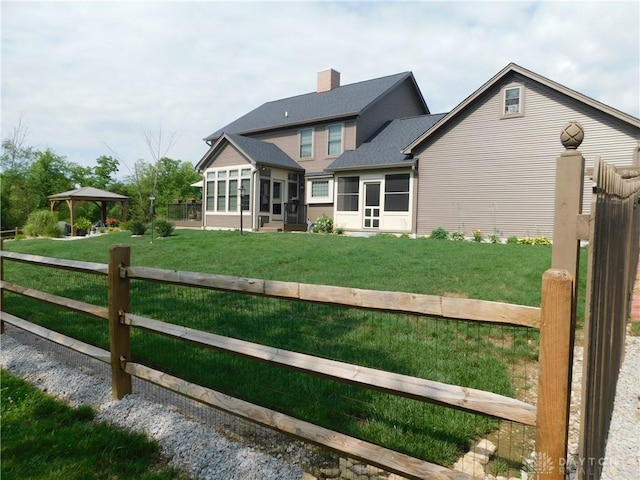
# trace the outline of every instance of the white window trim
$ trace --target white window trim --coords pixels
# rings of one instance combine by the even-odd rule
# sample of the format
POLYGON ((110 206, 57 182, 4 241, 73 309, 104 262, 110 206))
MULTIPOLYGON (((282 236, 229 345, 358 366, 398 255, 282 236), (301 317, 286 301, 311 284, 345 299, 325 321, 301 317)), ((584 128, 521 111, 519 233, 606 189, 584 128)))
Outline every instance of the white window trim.
POLYGON ((307 179, 306 184, 306 204, 328 204, 333 203, 334 193, 333 195, 334 183, 334 178, 315 178, 311 179, 307 179), (328 181, 328 195, 325 197, 312 197, 312 183, 315 181, 328 181))
POLYGON ((251 186, 253 175, 253 167, 245 165, 232 166, 216 168, 210 168, 205 171, 204 200, 205 214, 226 215, 232 216, 240 214, 240 208, 242 200, 239 189, 236 189, 237 201, 237 210, 233 211, 228 211, 231 192, 229 188, 229 180, 236 180, 240 187, 242 179, 250 179, 249 193, 250 197, 250 206, 253 195, 251 186), (227 190, 225 198, 225 210, 217 210, 217 182, 219 181, 218 174, 220 171, 226 172, 225 181, 227 190), (208 175, 213 174, 214 178, 210 181, 214 182, 213 209, 207 209, 208 188, 207 183, 209 182, 208 175), (238 172, 237 177, 231 178, 229 172, 234 170, 238 172), (242 176, 242 170, 249 170, 248 175, 242 176))
POLYGON ((302 157, 300 154, 299 156, 300 160, 311 160, 314 158, 315 146, 315 128, 311 127, 312 128, 303 128, 299 130, 298 137, 298 151, 299 155, 302 146, 301 139, 302 141, 302 132, 309 130, 311 131, 311 155, 308 157, 302 157))
POLYGON ((345 147, 345 123, 334 123, 332 124, 328 124, 326 128, 326 153, 327 157, 337 157, 341 155, 344 151, 345 147), (329 132, 331 127, 335 127, 339 126, 341 130, 341 139, 340 152, 336 154, 329 154, 329 132))
POLYGON ((501 89, 500 96, 500 117, 505 119, 508 118, 519 118, 524 116, 525 112, 525 91, 524 84, 520 83, 512 83, 507 85, 506 85, 501 89), (516 113, 505 113, 506 101, 506 94, 507 90, 515 89, 519 89, 519 111, 516 113))

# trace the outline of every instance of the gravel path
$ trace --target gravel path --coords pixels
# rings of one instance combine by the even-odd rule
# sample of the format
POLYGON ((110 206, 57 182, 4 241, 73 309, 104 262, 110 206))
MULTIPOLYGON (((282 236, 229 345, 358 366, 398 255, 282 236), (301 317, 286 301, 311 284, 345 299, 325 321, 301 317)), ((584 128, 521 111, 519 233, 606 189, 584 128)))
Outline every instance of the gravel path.
MULTIPOLYGON (((287 458, 277 454, 270 455, 249 446, 235 442, 203 424, 186 418, 174 408, 150 401, 139 394, 130 395, 120 401, 112 401, 109 378, 87 368, 73 368, 60 362, 58 358, 45 349, 31 346, 16 339, 23 337, 17 333, 0 335, 0 365, 25 379, 45 391, 74 405, 89 404, 97 410, 99 419, 144 433, 159 442, 163 454, 170 459, 170 464, 185 471, 194 478, 200 479, 285 480, 303 478, 300 455, 295 453, 287 458)), ((602 480, 638 480, 640 469, 640 337, 627 336, 625 355, 618 382, 614 409, 607 446, 602 480)), ((573 408, 570 429, 570 449, 575 447, 579 425, 579 411, 573 408)), ((576 350, 575 376, 573 390, 579 390, 579 376, 582 371, 580 346, 576 350)), ((282 437, 273 436, 273 443, 282 443, 282 437)), ((572 404, 580 400, 572 395, 572 404)))
POLYGON ((602 480, 640 480, 640 337, 627 336, 624 361, 620 371, 613 412, 606 449, 602 480))
POLYGON ((129 395, 120 401, 112 401, 110 383, 103 378, 85 373, 61 363, 46 352, 21 343, 6 333, 0 336, 0 365, 43 390, 75 406, 89 404, 98 411, 97 419, 144 433, 158 442, 163 455, 170 459, 170 465, 187 472, 191 477, 205 480, 221 478, 243 480, 300 480, 303 474, 301 468, 247 446, 232 441, 202 424, 186 418, 173 409, 147 400, 136 394, 129 395))

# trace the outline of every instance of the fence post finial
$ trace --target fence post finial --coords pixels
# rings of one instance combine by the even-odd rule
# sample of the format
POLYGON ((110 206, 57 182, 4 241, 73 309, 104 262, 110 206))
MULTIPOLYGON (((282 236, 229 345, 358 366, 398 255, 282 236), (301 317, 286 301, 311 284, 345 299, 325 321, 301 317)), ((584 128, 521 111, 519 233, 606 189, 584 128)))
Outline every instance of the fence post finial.
POLYGON ((581 144, 584 139, 584 129, 578 122, 572 121, 567 124, 561 133, 560 140, 562 144, 566 150, 576 150, 581 144))

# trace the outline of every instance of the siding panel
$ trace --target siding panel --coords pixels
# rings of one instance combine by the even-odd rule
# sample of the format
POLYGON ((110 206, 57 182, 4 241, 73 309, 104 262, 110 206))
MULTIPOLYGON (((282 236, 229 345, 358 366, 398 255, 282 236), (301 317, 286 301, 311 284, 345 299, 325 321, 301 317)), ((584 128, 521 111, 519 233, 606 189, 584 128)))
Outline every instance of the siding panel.
MULTIPOLYGON (((558 136, 569 121, 579 121, 585 129, 585 139, 579 150, 585 155, 587 169, 592 166, 597 155, 616 165, 627 166, 632 165, 634 149, 638 146, 639 131, 633 127, 526 78, 515 76, 490 89, 465 112, 461 112, 443 131, 435 135, 415 154, 419 159, 419 190, 418 235, 428 235, 435 227, 442 227, 450 231, 461 231, 468 235, 473 230, 480 230, 487 235, 494 233, 504 236, 552 236, 555 169, 556 159, 563 149, 558 136), (515 80, 525 84, 525 115, 518 118, 501 118, 501 87, 515 80)), ((585 213, 590 209, 590 179, 585 179, 585 213)))

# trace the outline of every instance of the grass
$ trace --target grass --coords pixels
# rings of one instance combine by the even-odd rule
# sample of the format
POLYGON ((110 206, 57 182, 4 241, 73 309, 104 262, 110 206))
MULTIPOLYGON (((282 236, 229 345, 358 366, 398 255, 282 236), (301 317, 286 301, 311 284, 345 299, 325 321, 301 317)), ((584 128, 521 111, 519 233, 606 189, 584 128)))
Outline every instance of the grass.
MULTIPOLYGON (((402 239, 388 236, 366 238, 297 234, 248 234, 178 230, 167 239, 131 238, 126 232, 73 241, 33 240, 6 243, 6 249, 25 253, 107 263, 109 245, 120 242, 132 245, 132 264, 187 271, 197 271, 248 277, 475 298, 539 306, 541 275, 550 266, 550 247, 402 239)), ((132 310, 136 313, 214 333, 380 369, 511 395, 514 391, 509 371, 515 363, 535 361, 537 354, 537 333, 522 328, 478 325, 406 315, 395 315, 132 281, 132 310)), ((496 428, 495 420, 303 375, 134 330, 132 340, 135 359, 223 392, 441 464, 451 465, 473 440, 496 428)), ((106 284, 103 278, 66 272, 7 262, 4 273, 9 281, 106 306, 106 284)), ((106 323, 7 294, 6 310, 58 331, 108 348, 106 323)))
POLYGON ((185 480, 185 476, 174 469, 165 467, 160 456, 158 445, 141 434, 129 433, 104 423, 94 422, 95 412, 89 407, 72 408, 54 399, 3 369, 0 373, 1 385, 2 438, 1 451, 1 467, 3 480, 35 480, 39 479, 54 480, 170 480, 185 480))

